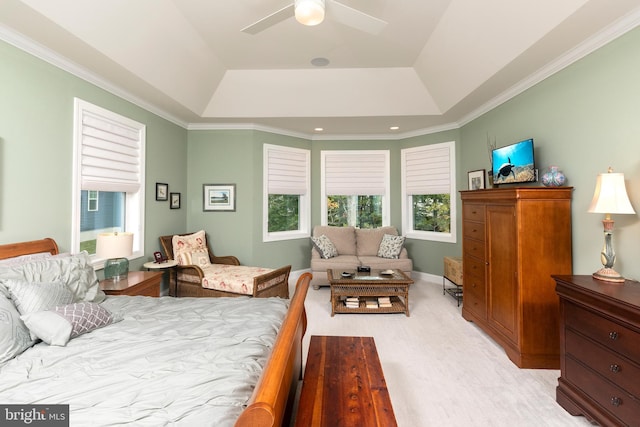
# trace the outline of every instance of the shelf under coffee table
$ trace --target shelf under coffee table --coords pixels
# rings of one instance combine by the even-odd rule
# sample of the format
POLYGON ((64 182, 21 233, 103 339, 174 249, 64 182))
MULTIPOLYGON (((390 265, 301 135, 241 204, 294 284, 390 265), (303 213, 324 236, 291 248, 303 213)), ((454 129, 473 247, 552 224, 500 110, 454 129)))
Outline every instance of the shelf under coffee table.
POLYGON ((337 313, 404 313, 409 317, 409 286, 414 282, 403 272, 399 270, 393 270, 393 274, 385 275, 380 274, 382 270, 373 270, 369 272, 359 272, 351 270, 344 271, 353 275, 347 278, 342 276, 343 271, 335 271, 328 269, 327 274, 331 292, 332 317, 337 313), (367 300, 377 299, 381 297, 389 297, 392 307, 384 307, 368 308, 366 304, 367 300), (358 307, 346 307, 345 300, 349 297, 359 297, 358 307))

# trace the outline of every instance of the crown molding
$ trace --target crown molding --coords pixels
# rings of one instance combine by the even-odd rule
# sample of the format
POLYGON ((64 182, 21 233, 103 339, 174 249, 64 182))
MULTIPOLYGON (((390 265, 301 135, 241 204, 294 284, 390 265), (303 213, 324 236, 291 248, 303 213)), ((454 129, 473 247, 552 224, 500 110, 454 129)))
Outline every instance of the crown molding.
POLYGON ((0 39, 46 62, 131 103, 187 130, 255 130, 310 140, 399 140, 451 130, 458 129, 520 94, 554 74, 562 70, 619 37, 640 25, 640 7, 589 38, 562 56, 487 102, 472 112, 462 117, 459 121, 404 133, 395 134, 323 135, 302 133, 251 123, 212 124, 208 123, 188 123, 149 103, 89 71, 78 64, 65 58, 46 47, 1 24, 0 25, 0 39))

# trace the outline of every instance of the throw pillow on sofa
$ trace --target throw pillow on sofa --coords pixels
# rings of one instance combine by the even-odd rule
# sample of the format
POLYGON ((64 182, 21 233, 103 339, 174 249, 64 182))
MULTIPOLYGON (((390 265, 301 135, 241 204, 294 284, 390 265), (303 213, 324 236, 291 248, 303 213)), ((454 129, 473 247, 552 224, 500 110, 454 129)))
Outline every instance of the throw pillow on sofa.
POLYGON ((320 253, 321 257, 326 259, 336 257, 338 253, 335 247, 329 238, 325 234, 317 237, 311 237, 313 244, 319 253, 320 253))
POLYGON ((396 236, 388 234, 385 234, 382 239, 378 252, 377 256, 380 257, 390 259, 398 259, 404 243, 405 239, 403 236, 396 236))

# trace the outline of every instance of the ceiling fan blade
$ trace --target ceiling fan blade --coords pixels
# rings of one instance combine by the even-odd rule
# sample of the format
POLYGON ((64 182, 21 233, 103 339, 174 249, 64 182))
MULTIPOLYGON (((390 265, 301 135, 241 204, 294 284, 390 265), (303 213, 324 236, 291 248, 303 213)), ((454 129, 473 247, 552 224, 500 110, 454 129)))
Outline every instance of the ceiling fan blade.
POLYGON ((250 34, 254 35, 272 26, 289 18, 294 16, 294 5, 293 3, 273 13, 242 29, 241 31, 250 34))
POLYGON ((371 34, 379 34, 384 29, 387 24, 387 22, 340 3, 334 0, 330 0, 329 2, 330 11, 328 14, 332 19, 343 24, 371 34))

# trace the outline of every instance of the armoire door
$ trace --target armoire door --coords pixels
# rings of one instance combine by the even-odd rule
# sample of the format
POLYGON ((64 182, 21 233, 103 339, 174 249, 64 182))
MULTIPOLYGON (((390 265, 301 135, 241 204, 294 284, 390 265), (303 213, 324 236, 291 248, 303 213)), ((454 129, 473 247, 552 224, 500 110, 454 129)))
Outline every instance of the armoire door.
POLYGON ((515 205, 487 205, 486 213, 488 256, 488 321, 494 329, 517 345, 518 341, 518 304, 517 257, 518 248, 515 205))

